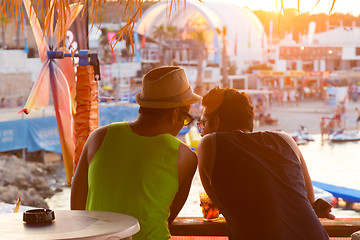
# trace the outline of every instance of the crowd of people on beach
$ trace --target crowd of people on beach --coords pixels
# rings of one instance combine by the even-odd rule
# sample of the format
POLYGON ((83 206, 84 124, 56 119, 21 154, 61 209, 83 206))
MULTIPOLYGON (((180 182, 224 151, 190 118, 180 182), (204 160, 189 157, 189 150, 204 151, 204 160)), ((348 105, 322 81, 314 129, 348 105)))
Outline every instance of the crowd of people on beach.
POLYGON ((0 108, 11 108, 15 106, 17 107, 22 107, 24 103, 23 97, 21 96, 19 96, 16 100, 15 105, 14 104, 10 98, 8 100, 6 97, 2 97, 0 101, 0 108))
POLYGON ((347 129, 359 130, 360 114, 359 108, 355 107, 355 109, 347 109, 350 102, 356 103, 360 94, 360 87, 355 84, 345 87, 341 87, 347 89, 342 101, 337 102, 336 91, 336 86, 331 85, 321 88, 311 88, 305 87, 278 89, 272 89, 265 98, 265 94, 258 94, 255 96, 250 96, 250 100, 254 107, 254 123, 257 128, 258 126, 271 125, 278 126, 278 119, 274 118, 271 113, 272 106, 282 107, 280 106, 289 107, 298 107, 301 101, 308 101, 309 99, 313 101, 322 101, 324 106, 328 108, 329 110, 334 109, 332 114, 321 117, 320 124, 321 140, 329 139, 330 135, 338 131, 349 130, 347 129), (352 110, 356 111, 357 115, 356 119, 350 119, 347 115, 347 111, 352 111, 352 110), (350 124, 346 124, 350 122, 356 122, 356 128, 350 124))
POLYGON ((271 115, 271 113, 267 112, 267 108, 266 107, 263 103, 262 101, 258 101, 258 102, 255 106, 254 111, 255 115, 254 117, 255 125, 258 126, 269 125, 273 125, 277 126, 278 124, 278 119, 273 118, 271 115))
POLYGON ((335 219, 331 212, 331 204, 321 199, 315 201, 311 179, 304 159, 297 145, 291 137, 282 132, 253 132, 254 122, 254 109, 250 102, 248 95, 229 88, 213 88, 205 96, 201 97, 193 92, 182 67, 159 67, 148 72, 143 78, 141 92, 136 94, 135 99, 140 106, 138 118, 132 122, 120 122, 101 127, 93 131, 86 142, 72 182, 71 195, 71 209, 118 212, 133 216, 139 220, 140 230, 132 239, 170 239, 169 227, 183 206, 187 198, 195 171, 198 166, 203 187, 210 198, 226 219, 229 239, 330 239, 318 218, 322 217, 335 219), (175 137, 183 127, 191 124, 194 119, 190 111, 191 104, 202 104, 201 114, 197 125, 202 137, 197 148, 197 153, 175 137), (247 204, 246 209, 238 207, 247 204), (259 228, 262 234, 256 234, 259 228))

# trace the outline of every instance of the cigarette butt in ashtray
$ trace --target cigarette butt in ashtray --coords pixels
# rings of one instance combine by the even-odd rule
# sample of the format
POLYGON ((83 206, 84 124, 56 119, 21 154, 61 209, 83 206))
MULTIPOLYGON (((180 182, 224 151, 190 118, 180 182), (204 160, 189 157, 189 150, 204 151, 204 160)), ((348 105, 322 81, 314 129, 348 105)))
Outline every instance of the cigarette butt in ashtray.
POLYGON ((20 210, 19 209, 21 202, 21 198, 20 196, 17 200, 16 207, 15 205, 14 213, 16 213, 20 210))

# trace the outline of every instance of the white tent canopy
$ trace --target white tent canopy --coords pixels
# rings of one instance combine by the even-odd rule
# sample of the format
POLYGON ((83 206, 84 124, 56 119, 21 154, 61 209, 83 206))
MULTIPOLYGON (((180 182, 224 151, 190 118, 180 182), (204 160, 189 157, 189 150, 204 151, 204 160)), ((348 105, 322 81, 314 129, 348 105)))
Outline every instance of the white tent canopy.
POLYGON ((223 29, 224 25, 227 30, 226 38, 227 44, 227 52, 230 61, 236 63, 238 68, 249 64, 254 61, 261 62, 265 61, 265 54, 267 50, 267 38, 262 25, 258 18, 249 10, 239 5, 235 2, 208 0, 202 3, 197 0, 186 0, 186 7, 181 3, 177 7, 177 11, 172 11, 169 18, 169 6, 167 2, 161 1, 155 4, 145 11, 142 17, 137 23, 135 27, 135 31, 146 36, 153 37, 153 32, 155 28, 161 25, 168 26, 175 26, 179 29, 184 29, 188 28, 197 29, 201 29, 207 31, 207 39, 206 43, 208 55, 208 62, 219 58, 221 52, 222 42, 222 37, 216 32, 216 28, 223 29))

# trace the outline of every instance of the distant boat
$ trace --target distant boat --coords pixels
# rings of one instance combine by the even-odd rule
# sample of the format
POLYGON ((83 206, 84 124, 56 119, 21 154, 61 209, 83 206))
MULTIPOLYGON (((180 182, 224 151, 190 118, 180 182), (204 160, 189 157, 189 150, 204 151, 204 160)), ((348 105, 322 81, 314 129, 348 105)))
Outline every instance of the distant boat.
POLYGON ((358 130, 352 131, 346 131, 344 129, 337 131, 330 135, 329 139, 333 142, 342 142, 355 141, 359 141, 360 139, 360 134, 358 130))
POLYGON ((308 132, 305 126, 301 125, 300 124, 299 128, 293 133, 289 135, 294 139, 297 144, 297 145, 301 145, 306 144, 310 141, 314 141, 314 139, 308 132))
POLYGON ((300 138, 297 136, 295 136, 291 135, 292 139, 293 138, 297 145, 304 145, 308 143, 309 142, 304 139, 300 138))

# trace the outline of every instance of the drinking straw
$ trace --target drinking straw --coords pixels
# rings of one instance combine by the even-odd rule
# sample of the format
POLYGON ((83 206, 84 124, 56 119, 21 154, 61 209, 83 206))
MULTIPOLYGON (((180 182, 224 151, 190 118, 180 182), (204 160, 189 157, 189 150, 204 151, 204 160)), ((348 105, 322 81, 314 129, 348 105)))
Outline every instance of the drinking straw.
POLYGON ((21 198, 20 196, 17 200, 16 207, 15 205, 14 213, 17 213, 19 209, 21 202, 21 198))

